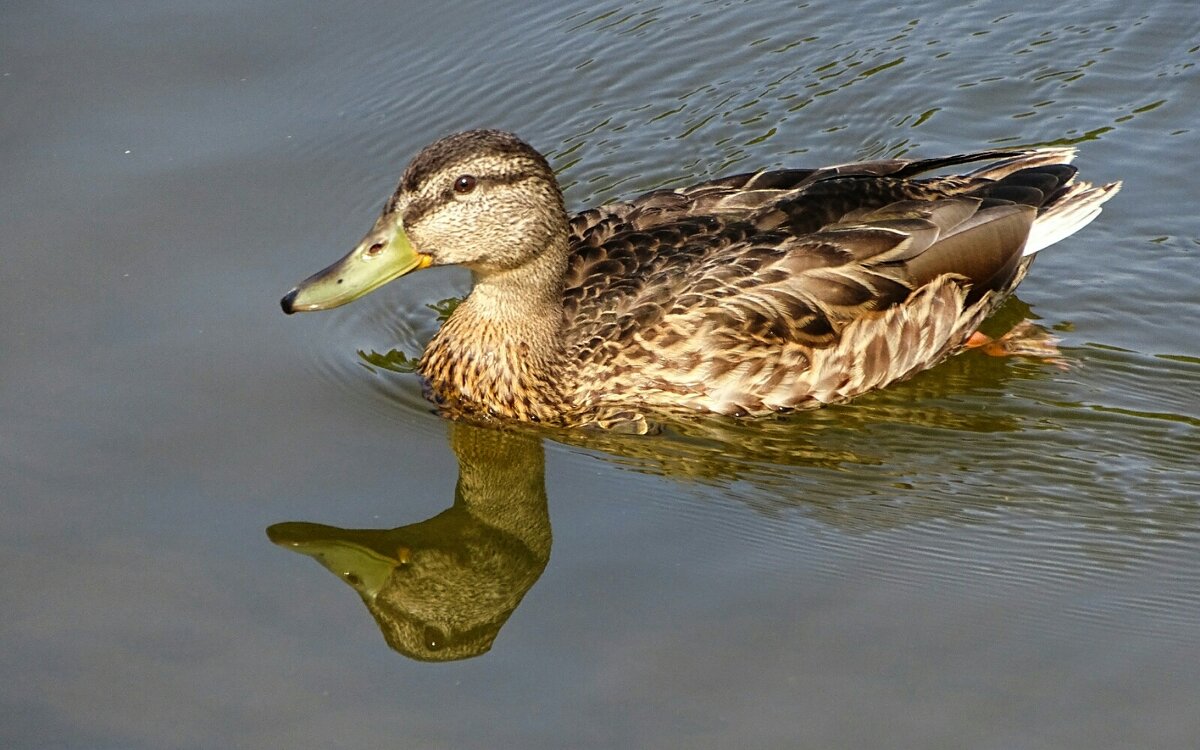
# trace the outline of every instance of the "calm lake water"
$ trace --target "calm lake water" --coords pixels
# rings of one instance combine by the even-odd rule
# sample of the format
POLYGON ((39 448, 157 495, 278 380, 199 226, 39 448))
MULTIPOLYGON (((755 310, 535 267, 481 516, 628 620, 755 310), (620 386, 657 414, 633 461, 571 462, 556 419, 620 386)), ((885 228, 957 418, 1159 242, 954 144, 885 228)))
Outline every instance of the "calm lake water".
POLYGON ((1195 748, 1200 739, 1200 237, 1194 157, 1200 150, 1200 13, 1193 2, 840 2, 568 3, 537 8, 523 2, 430 3, 8 2, 0 11, 0 488, 0 747, 37 748, 1195 748), (966 354, 903 385, 841 407, 748 425, 717 421, 646 439, 507 434, 448 424, 428 412, 414 377, 371 365, 371 352, 416 354, 438 324, 435 303, 467 292, 465 272, 432 270, 330 314, 285 318, 277 308, 281 293, 358 242, 414 151, 438 136, 473 125, 511 128, 550 155, 573 207, 740 170, 1047 143, 1077 143, 1086 178, 1126 184, 1095 224, 1042 256, 999 324, 1030 316, 1061 339, 1065 365, 966 354), (370 612, 355 587, 382 601, 370 612))

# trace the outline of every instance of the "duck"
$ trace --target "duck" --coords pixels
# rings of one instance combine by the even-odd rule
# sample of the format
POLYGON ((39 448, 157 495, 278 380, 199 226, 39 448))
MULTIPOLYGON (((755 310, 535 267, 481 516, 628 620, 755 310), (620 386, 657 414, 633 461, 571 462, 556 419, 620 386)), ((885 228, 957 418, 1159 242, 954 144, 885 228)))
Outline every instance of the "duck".
POLYGON ((982 324, 1018 286, 1038 252, 1087 226, 1122 185, 1119 181, 1096 185, 1076 179, 1073 147, 984 150, 936 158, 871 160, 825 167, 768 169, 717 178, 676 189, 660 189, 569 215, 556 175, 543 155, 513 133, 481 128, 445 136, 416 153, 369 233, 345 257, 301 282, 281 299, 285 314, 342 306, 412 271, 455 264, 471 270, 473 287, 428 343, 416 367, 426 395, 441 413, 460 419, 646 431, 660 415, 757 417, 838 403, 911 377, 970 347, 982 324))

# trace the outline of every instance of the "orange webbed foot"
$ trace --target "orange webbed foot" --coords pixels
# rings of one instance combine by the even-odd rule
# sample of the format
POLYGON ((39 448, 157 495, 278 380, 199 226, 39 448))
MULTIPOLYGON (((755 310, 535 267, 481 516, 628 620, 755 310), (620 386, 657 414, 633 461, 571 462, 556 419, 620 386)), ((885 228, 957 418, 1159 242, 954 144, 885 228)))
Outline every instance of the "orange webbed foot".
POLYGON ((1009 356, 1018 356, 1040 360, 1053 365, 1063 370, 1067 370, 1067 363, 1058 346, 1059 340, 1047 330, 1029 320, 1023 320, 1006 333, 996 339, 977 331, 972 334, 964 346, 969 349, 976 349, 990 356, 1002 357, 1009 356))

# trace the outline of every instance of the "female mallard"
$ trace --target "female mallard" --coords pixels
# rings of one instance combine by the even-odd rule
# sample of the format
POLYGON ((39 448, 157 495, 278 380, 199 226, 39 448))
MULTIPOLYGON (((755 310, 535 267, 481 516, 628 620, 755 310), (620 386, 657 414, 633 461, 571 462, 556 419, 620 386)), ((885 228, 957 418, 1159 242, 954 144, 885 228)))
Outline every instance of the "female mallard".
POLYGON ((345 258, 301 283, 281 300, 285 313, 339 307, 404 274, 434 265, 462 264, 473 271, 474 288, 428 345, 418 367, 432 399, 448 414, 574 425, 644 424, 645 412, 683 411, 754 415, 837 402, 911 376, 962 349, 977 327, 1017 287, 1036 252, 1089 224, 1120 185, 1073 182, 1072 148, 977 152, 928 160, 864 162, 811 170, 790 169, 735 175, 676 190, 660 190, 568 217, 555 176, 543 156, 511 133, 476 129, 444 138, 423 149, 412 161, 371 232, 345 258), (989 163, 962 175, 928 177, 926 173, 972 162, 989 163))

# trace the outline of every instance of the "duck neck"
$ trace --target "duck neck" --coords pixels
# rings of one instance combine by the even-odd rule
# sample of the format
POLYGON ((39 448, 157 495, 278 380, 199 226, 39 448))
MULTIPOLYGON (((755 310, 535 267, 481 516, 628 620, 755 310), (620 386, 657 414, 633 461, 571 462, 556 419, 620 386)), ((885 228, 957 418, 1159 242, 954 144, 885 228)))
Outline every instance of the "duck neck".
POLYGON ((550 421, 561 412, 562 378, 563 279, 567 262, 566 233, 560 242, 518 267, 474 272, 474 288, 432 340, 422 360, 421 371, 438 401, 449 407, 525 421, 550 421))
POLYGON ((510 325, 528 324, 533 329, 532 322, 552 323, 557 335, 561 322, 563 282, 567 261, 567 246, 564 238, 559 247, 550 248, 523 264, 514 268, 473 272, 473 290, 464 303, 478 315, 510 325))
POLYGON ((451 443, 459 463, 459 480, 456 488, 455 505, 462 506, 471 517, 520 541, 543 563, 549 557, 551 537, 544 478, 544 455, 540 439, 527 432, 490 430, 463 423, 453 423, 450 430, 451 443))

